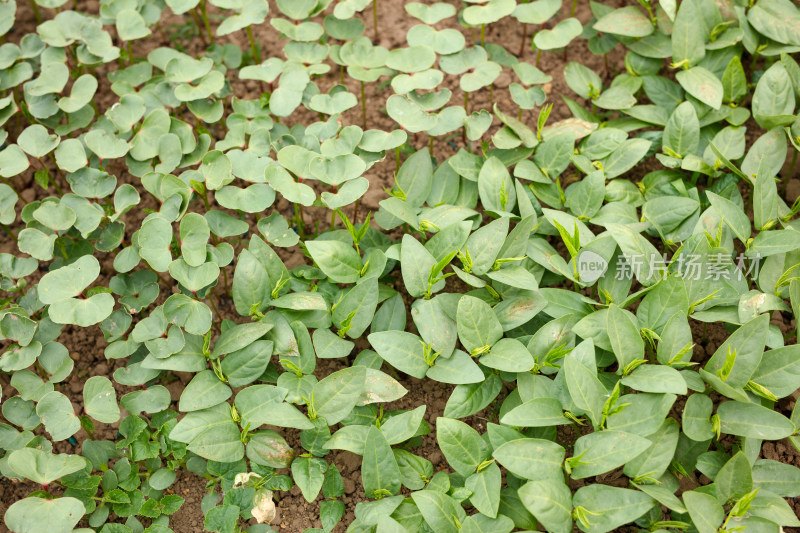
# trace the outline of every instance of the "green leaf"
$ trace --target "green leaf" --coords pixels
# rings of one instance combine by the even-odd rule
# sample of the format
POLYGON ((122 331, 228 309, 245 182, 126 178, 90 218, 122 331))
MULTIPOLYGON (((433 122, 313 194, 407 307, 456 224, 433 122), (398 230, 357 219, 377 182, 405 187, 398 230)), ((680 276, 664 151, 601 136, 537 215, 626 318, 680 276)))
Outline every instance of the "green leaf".
POLYGON ((193 377, 181 394, 178 407, 180 411, 186 412, 206 409, 225 402, 232 394, 230 387, 220 381, 212 370, 204 370, 193 377))
POLYGON ((466 247, 471 256, 472 264, 471 274, 478 276, 487 273, 492 267, 504 243, 508 233, 509 221, 507 217, 503 217, 484 226, 472 233, 467 241, 466 247))
POLYGON ((5 224, 11 224, 15 221, 16 217, 15 207, 19 197, 11 187, 5 184, 0 184, 0 223, 5 224))
POLYGON ((675 65, 686 61, 691 65, 697 64, 705 55, 705 41, 707 35, 702 25, 703 18, 697 3, 693 2, 681 2, 674 20, 674 24, 671 37, 672 51, 672 58, 675 65))
POLYGON ((180 233, 181 253, 184 260, 190 266, 197 267, 203 264, 206 259, 206 245, 210 235, 210 230, 207 221, 203 216, 196 213, 189 213, 181 220, 180 227, 180 233))
POLYGON ((58 102, 59 109, 67 113, 73 113, 77 112, 86 105, 90 103, 95 94, 98 87, 98 81, 92 74, 84 74, 77 78, 72 86, 70 96, 60 98, 58 102))
POLYGON ((727 363, 729 351, 735 351, 735 361, 732 368, 724 380, 730 387, 742 388, 746 385, 758 366, 763 356, 769 325, 769 315, 763 314, 754 318, 739 328, 719 346, 704 368, 709 372, 720 372, 727 363))
POLYGON ((712 206, 738 239, 744 243, 749 239, 752 231, 750 221, 744 212, 733 202, 710 191, 705 192, 712 206))
POLYGON ((676 396, 672 394, 656 394, 643 392, 638 394, 625 394, 619 397, 618 405, 630 404, 619 412, 608 417, 607 424, 608 429, 615 429, 644 436, 651 434, 660 427, 675 402, 676 396))
POLYGON ((795 109, 795 93, 792 85, 792 81, 782 63, 776 62, 762 75, 756 86, 753 96, 751 109, 756 122, 763 128, 768 130, 774 127, 791 124, 795 119, 793 113, 795 109))
POLYGON ((722 76, 723 92, 723 102, 737 102, 748 93, 746 76, 742 65, 741 60, 738 56, 734 56, 724 71, 722 76))
POLYGON ((295 182, 291 175, 283 168, 277 165, 267 165, 266 178, 269 185, 289 201, 306 206, 312 205, 316 197, 314 191, 307 184, 295 182))
POLYGON ((30 165, 26 155, 18 145, 14 144, 10 144, 0 151, 0 176, 7 178, 13 177, 25 171, 30 165))
POLYGON ((773 255, 785 253, 795 250, 800 246, 800 232, 793 230, 778 230, 776 231, 761 231, 755 238, 748 249, 744 254, 748 257, 767 257, 773 255))
POLYGON ((725 517, 725 513, 722 507, 714 496, 698 491, 688 491, 683 494, 683 501, 693 522, 699 533, 715 533, 725 517))
POLYGON ((634 318, 632 314, 620 308, 613 303, 608 309, 607 326, 609 339, 620 369, 626 368, 628 364, 637 359, 643 359, 644 353, 644 344, 634 318))
POLYGON ((781 43, 789 45, 800 46, 800 30, 798 26, 800 22, 800 15, 797 11, 797 7, 791 2, 787 0, 759 0, 747 13, 747 21, 762 34, 781 43))
POLYGON ((591 218, 601 209, 605 193, 605 176, 602 171, 598 170, 587 175, 580 181, 567 188, 565 205, 574 216, 585 219, 591 218))
POLYGON ((626 463, 623 473, 631 478, 637 478, 645 476, 657 479, 661 477, 668 469, 675 455, 680 436, 680 426, 673 418, 666 418, 658 431, 646 437, 649 442, 649 447, 643 452, 626 463))
POLYGON ((100 265, 97 259, 91 255, 84 255, 72 263, 44 275, 38 285, 38 295, 43 304, 51 304, 79 295, 84 289, 96 279, 100 272, 100 265))
POLYGON ((314 241, 307 241, 305 245, 313 260, 326 275, 333 281, 339 283, 354 283, 359 279, 362 265, 359 255, 352 247, 341 241, 335 240, 318 240, 314 241))
POLYGON ((122 41, 129 41, 142 38, 147 36, 151 33, 146 24, 145 20, 139 12, 133 9, 123 9, 117 13, 116 24, 117 33, 122 41))
POLYGON ((447 315, 444 308, 443 298, 435 298, 428 300, 420 299, 415 301, 411 307, 411 315, 418 331, 425 341, 430 343, 434 351, 441 352, 442 358, 447 358, 453 353, 457 340, 456 322, 447 315))
POLYGON ((631 5, 622 8, 616 9, 601 17, 592 27, 599 32, 607 33, 629 37, 645 37, 651 34, 654 30, 653 25, 648 18, 639 7, 631 5))
POLYGON ((38 159, 43 157, 56 148, 61 139, 55 134, 49 134, 46 128, 38 123, 27 127, 20 133, 17 139, 17 143, 22 150, 29 155, 38 159))
POLYGON ((560 479, 562 466, 565 454, 564 448, 553 442, 541 439, 531 438, 522 438, 505 442, 494 450, 492 455, 498 462, 512 473, 525 479, 536 481, 552 479, 560 479))
POLYGON ((241 435, 238 427, 230 418, 229 413, 226 422, 212 427, 202 432, 190 441, 187 449, 192 452, 208 460, 222 462, 234 462, 243 458, 244 454, 244 447, 241 441, 241 435))
POLYGON ((580 63, 574 62, 570 62, 564 68, 564 72, 565 80, 570 89, 571 89, 580 96, 587 99, 599 94, 602 89, 602 79, 592 70, 580 63))
POLYGON ((365 386, 366 367, 355 366, 340 370, 331 374, 314 385, 312 397, 314 409, 317 415, 325 419, 329 425, 335 424, 345 418, 356 404, 365 386))
POLYGON ((109 424, 117 422, 120 417, 120 410, 117 404, 116 393, 110 380, 103 376, 95 376, 90 378, 85 382, 83 391, 84 399, 84 408, 87 414, 96 420, 103 423, 109 424))
POLYGON ((5 522, 11 530, 17 533, 70 533, 83 516, 86 510, 80 500, 70 497, 65 497, 54 499, 45 499, 37 497, 30 497, 14 502, 5 513, 5 522))
POLYGON ((483 373, 480 368, 469 355, 460 350, 455 350, 450 357, 446 358, 441 356, 437 357, 435 363, 427 372, 426 377, 443 383, 462 384, 475 383, 483 381, 484 377, 483 373))
POLYGON ((642 392, 661 393, 672 393, 680 395, 685 395, 687 391, 686 381, 676 369, 666 366, 645 364, 637 368, 629 375, 622 378, 622 384, 642 392))
POLYGON ((573 468, 571 477, 575 480, 602 474, 623 465, 636 457, 650 446, 650 441, 643 437, 625 432, 605 430, 588 434, 581 437, 575 442, 574 456, 579 458, 578 464, 573 468))
POLYGON ((537 32, 533 39, 535 47, 542 50, 551 50, 565 47, 582 32, 583 28, 580 22, 577 18, 569 18, 561 21, 554 26, 552 30, 547 29, 537 32))
POLYGON ((785 497, 796 498, 800 493, 800 469, 792 465, 773 460, 765 459, 757 459, 753 466, 753 475, 754 485, 762 490, 771 492, 780 496, 785 497))
POLYGON ((365 493, 369 496, 374 495, 380 491, 387 491, 392 495, 397 493, 401 486, 401 473, 389 444, 380 429, 371 425, 366 435, 361 470, 362 481, 365 493))
POLYGON ((602 160, 603 168, 607 179, 612 179, 622 175, 631 169, 644 158, 651 146, 651 142, 642 138, 633 138, 625 141, 616 148, 612 153, 602 160))
POLYGON ((790 435, 794 432, 794 426, 790 420, 779 413, 756 404, 736 401, 729 401, 721 404, 716 411, 720 421, 721 432, 738 436, 766 440, 778 440, 790 435))
POLYGON ((568 355, 564 360, 563 369, 570 397, 577 407, 587 414, 596 428, 600 425, 602 418, 602 409, 606 400, 607 392, 594 371, 589 368, 576 358, 568 355))
POLYGON ((235 388, 244 386, 251 383, 260 377, 266 369, 273 351, 273 342, 265 340, 258 340, 244 348, 226 355, 222 360, 221 365, 221 369, 230 386, 235 388))
POLYGON ((532 355, 520 341, 510 338, 503 338, 496 342, 492 347, 489 353, 480 358, 480 363, 485 366, 506 372, 526 372, 532 369, 534 365, 534 360, 532 355))
POLYGON ((424 378, 429 366, 424 357, 422 341, 417 335, 402 331, 384 331, 372 333, 368 336, 368 340, 377 353, 387 362, 399 370, 419 379, 424 378))
POLYGON ((683 430, 687 437, 699 442, 710 440, 713 436, 713 427, 710 419, 713 408, 713 403, 709 397, 703 394, 692 394, 687 400, 682 415, 682 424, 683 430))
POLYGON ((554 398, 543 397, 530 400, 514 408, 501 417, 501 423, 512 426, 529 427, 544 427, 569 423, 568 419, 564 417, 563 410, 559 401, 554 398))
POLYGON ((70 228, 75 222, 77 218, 75 212, 64 203, 45 202, 33 212, 33 216, 38 222, 55 231, 64 231, 70 228))
POLYGON ((800 387, 800 355, 798 345, 790 345, 765 352, 756 370, 751 378, 752 381, 765 387, 777 397, 781 398, 789 395, 800 387))
POLYGON ((686 92, 700 101, 714 109, 719 109, 721 105, 724 91, 721 81, 714 74, 702 67, 697 66, 689 69, 680 71, 676 74, 676 78, 686 92))
POLYGON ((211 358, 217 358, 222 355, 234 352, 247 346, 259 339, 272 329, 273 325, 269 322, 265 320, 243 324, 235 325, 225 330, 215 341, 214 348, 211 354, 211 358))
POLYGON ((435 115, 430 114, 404 96, 396 94, 389 97, 386 102, 386 110, 390 117, 406 130, 412 133, 428 130, 436 125, 436 119, 435 115))
POLYGON ((168 408, 171 401, 169 391, 163 386, 158 385, 139 391, 134 391, 123 396, 120 401, 122 407, 132 414, 138 414, 142 412, 149 413, 156 413, 168 408))
MULTIPOLYGON (((402 240, 401 253, 401 271, 403 278, 403 282, 409 294, 414 297, 420 297, 428 291, 428 285, 431 268, 435 265, 437 261, 429 251, 412 236, 408 234, 404 234, 402 240)), ((432 285, 431 292, 435 292, 445 287, 444 279, 432 285)))
POLYGON ((461 507, 454 499, 442 492, 428 489, 411 493, 411 498, 418 508, 428 526, 434 531, 438 533, 458 533, 460 524, 466 519, 466 514, 461 507))
POLYGON ((183 328, 187 333, 195 335, 204 335, 210 330, 211 326, 212 316, 211 311, 206 304, 193 299, 181 294, 174 294, 168 298, 163 307, 165 316, 167 320, 183 328))
POLYGON ((787 150, 786 136, 782 128, 776 127, 763 134, 753 143, 743 161, 741 167, 742 172, 748 178, 752 178, 758 174, 765 178, 776 176, 786 160, 787 150))
POLYGON ((364 455, 366 436, 371 426, 353 425, 345 426, 336 431, 324 445, 324 449, 337 450, 346 450, 358 455, 364 455))
MULTIPOLYGON (((290 228, 285 218, 276 212, 274 212, 269 216, 258 221, 258 228, 264 237, 266 241, 275 246, 284 247, 295 246, 299 240, 299 236, 294 230, 290 228)), ((361 178, 345 184, 340 190, 340 194, 344 195, 346 190, 351 184, 355 185, 361 178)), ((325 199, 327 193, 323 193, 322 197, 329 207, 333 209, 335 204, 325 199)))
POLYGON ((474 25, 490 24, 499 20, 511 14, 516 7, 516 3, 509 0, 488 0, 490 1, 482 5, 473 5, 466 7, 462 13, 463 18, 467 24, 474 25))
POLYGON ((417 206, 421 205, 430 193, 433 170, 431 159, 427 149, 420 149, 405 160, 400 168, 395 179, 398 186, 402 189, 406 196, 406 200, 410 205, 417 206))
MULTIPOLYGON (((469 476, 465 481, 465 487, 471 491, 470 503, 484 515, 489 517, 496 518, 498 512, 500 501, 501 479, 502 475, 499 467, 494 462, 479 471, 469 476)), ((513 522, 509 529, 513 528, 513 522)))
POLYGON ((207 531, 218 533, 233 533, 236 527, 240 511, 238 506, 225 503, 220 506, 212 507, 206 514, 203 526, 207 531))
POLYGON ((500 160, 495 157, 491 157, 486 160, 481 168, 478 179, 478 187, 480 200, 484 208, 492 211, 501 212, 509 212, 513 210, 516 204, 516 194, 512 179, 506 167, 500 160))
POLYGON ((572 512, 572 493, 562 480, 556 479, 545 479, 537 481, 530 481, 518 489, 519 496, 526 509, 531 512, 546 529, 554 533, 569 533, 573 531, 572 512))
MULTIPOLYGON (((270 418, 271 411, 279 409, 280 404, 286 396, 286 390, 272 385, 259 385, 261 384, 248 387, 237 393, 234 404, 241 418, 244 427, 249 423, 253 428, 258 427, 266 423, 270 418)), ((302 427, 299 429, 308 429, 312 426, 308 422, 306 427, 302 427)), ((288 407, 292 407, 287 404, 283 404, 288 407)))
POLYGON ((695 153, 699 145, 700 127, 694 107, 690 102, 684 102, 675 108, 671 116, 664 129, 663 146, 673 152, 678 156, 683 157, 691 153, 695 153))
POLYGON ((718 501, 723 504, 733 499, 738 499, 749 493, 753 487, 753 480, 751 466, 749 461, 745 453, 740 451, 735 454, 731 459, 727 461, 719 471, 714 479, 718 501))
POLYGON ((80 421, 76 415, 72 404, 68 397, 59 392, 54 391, 48 393, 41 397, 36 406, 36 413, 44 424, 46 429, 54 441, 58 441, 67 439, 76 433, 81 427, 80 421))
POLYGON ((419 19, 426 24, 432 25, 437 23, 456 14, 456 10, 453 6, 443 2, 427 5, 417 2, 411 2, 404 6, 405 10, 412 16, 419 19))
POLYGON ((415 436, 420 429, 420 425, 422 424, 426 406, 422 405, 413 410, 394 415, 382 424, 380 428, 390 445, 402 443, 415 436))
POLYGON ((466 294, 459 299, 457 314, 457 327, 459 339, 466 349, 471 352, 486 346, 490 347, 500 339, 503 335, 502 327, 492 309, 484 301, 466 294))
POLYGON ((351 342, 341 338, 329 330, 316 329, 313 334, 313 346, 318 358, 338 358, 345 357, 351 353, 354 346, 355 345, 351 342))
POLYGON ((45 486, 62 477, 80 470, 86 466, 86 460, 77 455, 60 454, 56 455, 39 449, 26 447, 11 452, 8 456, 8 465, 13 472, 34 482, 45 486))
POLYGON ((314 501, 322 487, 324 480, 325 472, 328 466, 325 460, 315 457, 306 457, 300 456, 293 460, 291 465, 292 477, 300 488, 304 498, 309 502, 314 501))
POLYGON ((573 504, 576 508, 581 507, 587 511, 590 527, 582 525, 581 530, 590 533, 604 533, 635 520, 647 512, 654 505, 654 500, 642 492, 598 484, 582 486, 575 493, 573 497, 573 504))
POLYGON ((444 415, 453 418, 462 418, 476 413, 491 403, 498 395, 502 387, 502 381, 496 374, 491 374, 483 381, 478 383, 461 385, 456 386, 449 398, 445 406, 444 415))
POLYGON ((269 275, 261 262, 247 249, 243 249, 238 258, 233 276, 232 295, 237 314, 248 316, 254 307, 260 310, 265 309, 270 298, 269 294, 271 290, 269 275))
POLYGON ((172 241, 172 227, 169 222, 159 217, 149 219, 144 223, 139 231, 139 254, 152 268, 158 272, 165 272, 172 261, 172 255, 170 251, 170 244, 172 241))
POLYGON ((489 453, 489 448, 477 432, 465 423, 450 418, 438 417, 436 421, 437 442, 448 463, 455 471, 464 476, 474 473, 476 469, 487 457, 489 453))

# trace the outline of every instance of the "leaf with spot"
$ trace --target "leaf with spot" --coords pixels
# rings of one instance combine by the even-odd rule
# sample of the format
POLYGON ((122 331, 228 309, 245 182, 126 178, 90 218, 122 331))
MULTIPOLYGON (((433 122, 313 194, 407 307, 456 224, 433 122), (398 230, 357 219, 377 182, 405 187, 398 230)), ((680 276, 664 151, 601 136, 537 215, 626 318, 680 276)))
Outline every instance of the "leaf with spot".
POLYGON ((721 105, 724 91, 722 84, 718 77, 703 67, 696 66, 686 70, 679 71, 676 75, 677 80, 686 92, 700 101, 714 109, 719 109, 721 105))
POLYGON ((5 522, 12 531, 23 533, 70 533, 83 516, 86 510, 83 503, 74 497, 64 497, 53 499, 46 499, 34 496, 22 499, 15 502, 9 507, 4 516, 5 522))
POLYGON ((108 424, 119 421, 120 411, 116 397, 116 393, 110 380, 103 376, 95 376, 90 378, 85 382, 83 391, 84 401, 84 407, 88 415, 100 422, 108 424))
POLYGON ((46 394, 40 398, 36 406, 36 413, 44 424, 47 431, 54 441, 58 441, 67 439, 76 433, 81 427, 80 422, 68 397, 58 391, 53 391, 46 394))
POLYGON ((612 11, 598 19, 592 27, 599 32, 628 37, 645 37, 653 33, 654 29, 653 25, 648 18, 638 6, 631 5, 621 8, 612 11))

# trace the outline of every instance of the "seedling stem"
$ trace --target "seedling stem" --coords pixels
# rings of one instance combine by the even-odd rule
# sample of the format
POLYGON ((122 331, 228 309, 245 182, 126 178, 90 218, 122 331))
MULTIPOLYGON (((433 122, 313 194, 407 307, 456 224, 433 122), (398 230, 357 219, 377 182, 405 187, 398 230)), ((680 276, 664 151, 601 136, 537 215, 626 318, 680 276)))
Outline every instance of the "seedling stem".
POLYGON ((361 81, 360 84, 361 103, 362 117, 362 124, 363 130, 367 128, 366 104, 365 89, 365 85, 363 81, 361 81))
POLYGON ((378 0, 373 0, 373 7, 372 11, 373 17, 373 24, 374 38, 376 45, 379 40, 378 30, 378 26, 377 11, 378 0))
POLYGON ((209 44, 214 44, 214 37, 212 32, 207 14, 206 0, 201 0, 200 6, 202 18, 206 31, 208 36, 209 44))
POLYGON ((249 25, 246 30, 251 48, 254 62, 257 64, 261 63, 261 56, 259 47, 255 41, 251 25, 250 27, 249 25))

